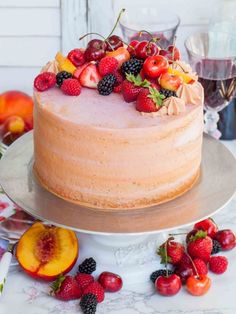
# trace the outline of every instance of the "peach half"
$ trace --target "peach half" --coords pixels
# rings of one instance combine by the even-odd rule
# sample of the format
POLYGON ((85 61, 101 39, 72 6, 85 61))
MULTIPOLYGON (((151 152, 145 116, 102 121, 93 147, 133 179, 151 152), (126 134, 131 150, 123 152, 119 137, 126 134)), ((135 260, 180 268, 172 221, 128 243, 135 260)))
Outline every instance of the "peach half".
POLYGON ((73 267, 78 257, 78 241, 75 232, 63 228, 45 225, 39 222, 36 222, 24 233, 17 244, 16 255, 18 261, 20 265, 26 273, 35 278, 50 281, 55 279, 60 274, 64 274, 70 271, 73 267))

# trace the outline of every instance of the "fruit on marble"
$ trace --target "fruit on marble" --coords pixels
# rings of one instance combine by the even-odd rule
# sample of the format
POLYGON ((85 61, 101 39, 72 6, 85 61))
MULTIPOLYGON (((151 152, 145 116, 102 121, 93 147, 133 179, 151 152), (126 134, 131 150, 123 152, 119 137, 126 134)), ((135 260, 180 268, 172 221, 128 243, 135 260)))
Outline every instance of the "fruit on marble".
POLYGON ((195 273, 193 268, 192 265, 182 264, 178 264, 180 265, 177 265, 174 271, 181 279, 182 284, 185 284, 187 280, 189 277, 194 275, 195 273))
POLYGON ((186 288, 189 293, 195 296, 200 296, 206 294, 210 288, 211 284, 211 280, 207 275, 203 275, 197 276, 199 275, 193 275, 195 276, 190 276, 187 280, 186 284, 186 288))
POLYGON ((97 61, 102 59, 106 54, 107 44, 105 41, 98 39, 93 39, 88 42, 87 47, 84 54, 86 61, 97 61))
POLYGON ((150 83, 146 80, 142 80, 140 75, 136 76, 135 76, 131 74, 127 74, 126 77, 126 81, 125 79, 122 83, 121 89, 124 100, 129 103, 130 102, 132 102, 136 100, 138 96, 140 91, 145 87, 149 87, 150 85, 150 83))
POLYGON ((56 84, 56 76, 54 73, 50 72, 42 72, 44 73, 40 73, 34 80, 34 86, 39 92, 45 91, 55 86, 56 84))
POLYGON ((212 239, 208 236, 206 231, 198 230, 195 234, 190 236, 189 241, 187 245, 187 250, 189 255, 193 258, 200 258, 207 263, 210 257, 213 246, 213 244, 212 239))
POLYGON ((212 238, 214 238, 214 237, 218 230, 218 228, 216 224, 213 219, 209 218, 200 221, 194 225, 194 229, 199 230, 201 230, 206 231, 208 236, 212 238))
POLYGON ((175 75, 176 75, 182 78, 184 83, 189 84, 191 84, 195 82, 195 81, 190 75, 183 72, 177 70, 171 67, 168 68, 168 73, 175 75))
POLYGON ((162 74, 159 80, 159 83, 163 89, 169 90, 172 91, 176 91, 183 82, 183 81, 182 77, 174 74, 169 74, 171 73, 167 72, 163 74, 162 74))
POLYGON ((96 89, 99 81, 101 80, 101 76, 99 73, 97 66, 93 63, 89 63, 82 71, 79 76, 79 81, 81 85, 81 86, 91 88, 96 89))
POLYGON ((67 57, 72 63, 75 67, 76 67, 80 66, 84 64, 86 60, 85 61, 84 50, 85 49, 77 48, 72 50, 68 53, 67 57))
POLYGON ((99 282, 94 282, 92 283, 84 289, 83 294, 84 295, 88 294, 92 294, 96 296, 98 303, 104 302, 103 301, 105 297, 104 289, 99 282))
POLYGON ((24 233, 17 244, 16 255, 19 264, 27 274, 37 279, 52 280, 56 279, 59 274, 64 274, 70 271, 76 262, 78 255, 78 243, 76 235, 74 232, 63 228, 50 226, 45 225, 39 222, 36 222, 24 233))
POLYGON ((71 78, 64 80, 61 86, 61 89, 64 94, 72 96, 76 96, 80 95, 81 91, 81 86, 78 80, 74 78, 71 78))
POLYGON ((52 290, 51 291, 51 295, 55 296, 58 299, 62 301, 67 301, 71 300, 78 299, 82 296, 82 292, 81 288, 75 278, 71 276, 63 276, 63 275, 58 277, 56 281, 53 282, 51 286, 52 290))
POLYGON ((222 256, 212 256, 209 261, 209 269, 216 274, 222 274, 227 270, 228 264, 228 259, 226 257, 222 256))
POLYGON ((199 258, 194 258, 196 259, 193 259, 194 266, 196 267, 196 270, 199 275, 206 275, 208 273, 208 269, 207 265, 203 260, 199 258))
POLYGON ((83 290, 92 283, 94 282, 94 278, 91 274, 81 273, 77 273, 75 277, 75 278, 82 290, 83 290))
POLYGON ((161 270, 157 270, 151 273, 153 274, 150 275, 150 279, 154 284, 156 280, 159 276, 166 276, 170 275, 174 273, 172 270, 168 269, 159 269, 161 270))
POLYGON ((134 58, 131 59, 123 63, 121 67, 121 72, 125 78, 127 74, 131 74, 135 76, 139 74, 142 68, 143 64, 143 60, 138 59, 134 58))
POLYGON ((60 71, 62 72, 58 72, 56 75, 56 82, 59 87, 61 87, 62 84, 64 80, 71 78, 72 78, 72 74, 68 72, 64 71, 60 71))
POLYGON ((164 296, 172 296, 178 293, 180 290, 182 286, 181 280, 179 276, 175 274, 171 274, 170 276, 160 276, 156 279, 155 284, 156 291, 160 294, 164 296))
POLYGON ((97 306, 98 303, 97 298, 95 295, 90 293, 91 294, 87 294, 81 297, 80 305, 81 309, 84 314, 95 314, 97 306))
POLYGON ((122 289, 123 283, 122 278, 118 275, 110 272, 104 271, 106 272, 102 272, 99 276, 98 281, 104 289, 105 291, 110 292, 116 292, 122 289))
POLYGON ((169 65, 167 59, 162 56, 158 55, 156 56, 148 57, 145 61, 143 65, 143 68, 146 75, 152 78, 156 78, 167 71, 169 65))
POLYGON ((22 118, 23 120, 30 119, 32 118, 33 112, 33 102, 32 97, 22 92, 18 91, 8 91, 1 94, 0 95, 0 124, 4 123, 5 120, 12 116, 18 116, 22 118))
POLYGON ((173 241, 174 239, 175 238, 171 237, 159 247, 158 254, 161 258, 161 263, 164 264, 170 263, 174 265, 180 262, 183 256, 184 252, 184 247, 181 243, 173 241))
POLYGON ((120 36, 115 35, 111 35, 111 36, 107 38, 107 42, 108 42, 106 51, 112 51, 118 49, 119 47, 123 47, 123 41, 120 36))
POLYGON ((158 92, 158 90, 152 87, 148 87, 150 88, 143 88, 139 93, 137 99, 136 106, 136 110, 142 112, 155 112, 159 110, 161 108, 162 102, 165 97, 158 92))
POLYGON ((78 267, 78 271, 79 273, 92 274, 96 269, 96 262, 91 256, 90 258, 86 258, 78 267))
POLYGON ((220 243, 222 251, 229 250, 230 250, 234 248, 236 244, 236 237, 233 231, 229 229, 223 229, 225 230, 220 230, 215 234, 214 239, 216 240, 220 243))
POLYGON ((219 242, 217 240, 213 239, 213 246, 211 254, 212 255, 219 253, 221 250, 221 246, 219 242))
POLYGON ((119 64, 117 60, 113 57, 105 57, 101 59, 98 65, 98 69, 101 76, 104 76, 108 74, 112 74, 118 70, 119 64))
POLYGON ((120 68, 122 64, 126 61, 130 59, 130 55, 128 51, 125 47, 119 47, 119 48, 113 51, 109 51, 105 54, 110 57, 113 57, 118 61, 119 65, 120 68))
POLYGON ((138 43, 138 44, 135 48, 135 55, 140 59, 145 59, 149 57, 158 55, 160 50, 160 48, 154 42, 150 41, 142 41, 138 43))
POLYGON ((25 123, 23 119, 21 117, 17 116, 11 116, 4 122, 3 127, 3 135, 9 132, 9 133, 16 134, 20 134, 24 132, 25 128, 25 123))

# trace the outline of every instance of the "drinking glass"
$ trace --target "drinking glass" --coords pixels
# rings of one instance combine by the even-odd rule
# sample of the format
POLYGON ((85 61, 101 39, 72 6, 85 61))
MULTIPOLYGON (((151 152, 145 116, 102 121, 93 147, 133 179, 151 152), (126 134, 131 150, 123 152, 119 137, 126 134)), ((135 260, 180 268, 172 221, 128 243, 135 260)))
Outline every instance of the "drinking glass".
POLYGON ((135 39, 142 40, 149 40, 150 36, 146 33, 144 33, 139 37, 139 31, 144 30, 148 31, 155 37, 161 38, 157 43, 164 49, 169 45, 173 43, 176 32, 180 23, 180 18, 176 15, 170 12, 168 8, 166 10, 157 8, 145 7, 138 7, 138 17, 137 14, 137 8, 132 9, 132 8, 126 10, 122 17, 120 21, 120 25, 123 35, 124 39, 128 42, 135 39))
POLYGON ((227 33, 213 32, 209 31, 204 33, 199 33, 192 35, 185 40, 185 45, 188 55, 190 63, 194 71, 198 74, 200 83, 203 85, 205 95, 204 108, 206 112, 204 116, 205 124, 205 132, 218 139, 220 138, 221 134, 217 127, 217 123, 219 119, 219 115, 218 112, 225 108, 233 98, 236 92, 236 52, 235 48, 236 42, 236 37, 233 36, 227 33))

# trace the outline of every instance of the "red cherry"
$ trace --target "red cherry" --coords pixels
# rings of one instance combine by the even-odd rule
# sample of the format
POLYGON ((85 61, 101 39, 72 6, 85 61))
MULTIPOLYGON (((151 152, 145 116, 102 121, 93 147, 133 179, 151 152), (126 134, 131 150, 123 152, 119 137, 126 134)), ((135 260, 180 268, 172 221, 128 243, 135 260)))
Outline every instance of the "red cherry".
POLYGON ((143 67, 144 71, 146 74, 148 76, 152 78, 156 78, 160 76, 163 73, 167 71, 169 65, 167 59, 162 56, 158 55, 156 56, 148 57, 145 61, 143 67))
POLYGON ((155 287, 158 293, 164 296, 172 296, 178 293, 180 290, 182 286, 181 280, 180 277, 175 274, 173 274, 167 277, 164 276, 160 276, 156 279, 155 283, 155 287))
POLYGON ((193 267, 191 265, 183 264, 179 264, 175 269, 175 274, 176 274, 181 278, 182 284, 185 284, 188 278, 191 276, 195 275, 195 273, 193 267))
POLYGON ((144 59, 145 59, 150 56, 154 56, 159 54, 159 48, 154 42, 142 41, 136 47, 136 54, 137 58, 144 59))
POLYGON ((84 54, 86 61, 97 61, 104 57, 106 55, 107 43, 104 41, 97 39, 92 39, 88 44, 84 54))
POLYGON ((166 50, 162 49, 161 49, 159 53, 159 55, 161 55, 165 57, 169 56, 168 55, 168 52, 166 50))
POLYGON ((175 60, 173 61, 180 60, 181 56, 179 49, 175 46, 173 45, 171 45, 167 47, 167 51, 169 52, 170 60, 175 60))
POLYGON ((120 290, 122 288, 123 284, 122 278, 118 275, 110 272, 105 272, 101 273, 98 279, 98 282, 101 284, 105 291, 112 292, 116 292, 120 290))
POLYGON ((106 40, 110 43, 108 44, 107 45, 107 49, 105 50, 110 51, 115 50, 120 47, 123 47, 123 43, 122 39, 118 36, 117 35, 113 35, 111 36, 106 40))
POLYGON ((130 55, 135 56, 136 54, 136 48, 140 42, 137 40, 132 40, 129 44, 127 48, 127 49, 130 54, 130 55))
POLYGON ((207 231, 207 235, 211 237, 212 238, 214 238, 215 235, 218 230, 218 228, 214 221, 210 218, 208 218, 199 222, 194 225, 194 229, 203 230, 203 231, 207 231))
POLYGON ((236 245, 236 237, 234 233, 229 229, 224 229, 226 230, 220 230, 215 234, 214 239, 218 241, 220 243, 222 251, 223 250, 229 250, 233 249, 236 245))
POLYGON ((95 49, 99 50, 101 49, 105 51, 107 48, 107 43, 105 41, 98 39, 93 39, 89 41, 87 45, 87 49, 88 47, 93 48, 97 48, 95 49))

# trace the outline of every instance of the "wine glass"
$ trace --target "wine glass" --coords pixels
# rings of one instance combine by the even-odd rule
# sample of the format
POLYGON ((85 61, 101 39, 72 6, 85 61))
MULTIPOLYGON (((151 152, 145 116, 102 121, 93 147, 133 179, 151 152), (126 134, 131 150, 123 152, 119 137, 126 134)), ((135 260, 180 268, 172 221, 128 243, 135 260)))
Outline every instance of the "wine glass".
POLYGON ((204 118, 205 122, 204 131, 214 137, 218 139, 220 138, 221 134, 217 127, 217 123, 219 119, 219 111, 226 107, 235 95, 236 91, 236 37, 224 32, 213 32, 209 31, 205 33, 199 33, 192 35, 185 40, 185 45, 188 55, 190 63, 193 69, 198 74, 200 83, 203 85, 205 96, 204 106, 205 112, 204 118))
POLYGON ((144 30, 148 31, 155 37, 159 38, 158 44, 164 49, 169 45, 173 43, 175 36, 177 30, 180 23, 180 18, 176 15, 170 12, 169 9, 163 9, 148 7, 138 7, 138 19, 137 16, 137 7, 133 8, 128 8, 121 18, 120 22, 120 26, 123 34, 124 39, 128 42, 132 40, 150 40, 150 35, 144 32, 140 37, 139 31, 144 30))

